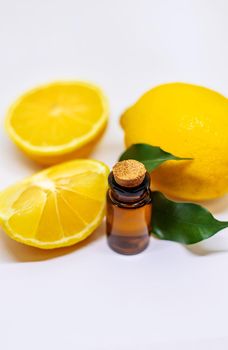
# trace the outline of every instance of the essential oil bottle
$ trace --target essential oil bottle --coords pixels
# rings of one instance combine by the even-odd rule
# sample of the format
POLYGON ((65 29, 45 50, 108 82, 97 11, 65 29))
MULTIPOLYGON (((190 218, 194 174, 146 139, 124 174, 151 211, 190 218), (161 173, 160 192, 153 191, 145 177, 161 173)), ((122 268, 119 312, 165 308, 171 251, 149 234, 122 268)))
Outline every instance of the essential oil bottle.
POLYGON ((135 160, 130 159, 119 162, 114 166, 112 171, 109 176, 109 189, 107 193, 107 206, 106 225, 108 244, 113 250, 121 254, 130 255, 137 254, 143 251, 149 244, 149 235, 151 227, 152 204, 150 186, 150 176, 143 164, 135 160))

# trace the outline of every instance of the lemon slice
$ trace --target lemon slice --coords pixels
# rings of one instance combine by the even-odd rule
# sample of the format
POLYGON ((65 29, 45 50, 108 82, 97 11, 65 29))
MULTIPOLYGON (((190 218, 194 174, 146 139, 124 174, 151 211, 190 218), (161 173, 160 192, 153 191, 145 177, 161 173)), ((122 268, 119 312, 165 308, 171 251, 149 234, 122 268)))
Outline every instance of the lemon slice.
POLYGON ((109 111, 107 100, 102 91, 96 86, 89 83, 81 82, 57 82, 36 88, 28 92, 17 100, 9 110, 6 119, 6 129, 13 142, 30 157, 43 164, 53 164, 77 157, 86 157, 91 151, 104 132, 107 123, 109 111))
POLYGON ((22 243, 45 249, 48 249, 72 245, 86 238, 96 229, 103 219, 107 186, 108 167, 103 163, 93 160, 76 160, 52 167, 38 173, 12 186, 0 193, 0 221, 7 234, 12 238, 22 243))

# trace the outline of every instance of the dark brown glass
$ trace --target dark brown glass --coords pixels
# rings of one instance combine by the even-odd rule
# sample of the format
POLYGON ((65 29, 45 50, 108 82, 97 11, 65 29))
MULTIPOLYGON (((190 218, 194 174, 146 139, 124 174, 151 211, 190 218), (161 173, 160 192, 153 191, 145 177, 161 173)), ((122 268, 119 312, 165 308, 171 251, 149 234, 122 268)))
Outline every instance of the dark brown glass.
POLYGON ((109 189, 107 193, 107 204, 106 227, 108 243, 113 250, 121 254, 132 255, 142 252, 149 244, 149 235, 151 227, 152 204, 151 200, 150 183, 150 176, 147 172, 144 181, 139 186, 130 188, 126 187, 123 187, 116 183, 112 171, 109 176, 109 189))

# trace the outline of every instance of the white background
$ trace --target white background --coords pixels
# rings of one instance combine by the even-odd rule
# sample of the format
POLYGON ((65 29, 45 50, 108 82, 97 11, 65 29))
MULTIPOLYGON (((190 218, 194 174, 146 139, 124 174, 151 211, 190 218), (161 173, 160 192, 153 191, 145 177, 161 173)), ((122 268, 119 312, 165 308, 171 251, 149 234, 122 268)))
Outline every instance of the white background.
MULTIPOLYGON (((90 239, 78 246, 50 252, 45 252, 17 244, 0 231, 0 348, 5 350, 76 349, 84 350, 187 349, 228 349, 228 230, 224 231, 202 244, 187 248, 179 244, 152 239, 149 249, 139 256, 126 257, 115 254, 107 247, 103 225, 90 239)), ((224 0, 137 1, 67 0, 0 0, 0 189, 39 169, 37 165, 25 158, 8 139, 3 128, 4 115, 9 105, 24 91, 36 85, 58 79, 84 79, 97 83, 104 89, 110 100, 111 114, 109 130, 93 156, 112 165, 123 149, 123 135, 118 123, 119 114, 147 89, 163 82, 176 81, 192 82, 213 88, 228 96, 228 2, 224 0)), ((228 219, 227 197, 204 204, 220 219, 228 219)))

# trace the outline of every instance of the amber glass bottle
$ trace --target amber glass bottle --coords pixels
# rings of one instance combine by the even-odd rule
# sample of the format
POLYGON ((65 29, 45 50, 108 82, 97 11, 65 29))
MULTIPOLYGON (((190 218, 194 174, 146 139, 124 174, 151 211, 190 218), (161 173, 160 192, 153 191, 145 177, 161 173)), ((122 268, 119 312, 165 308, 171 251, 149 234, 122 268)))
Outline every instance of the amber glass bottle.
POLYGON ((147 172, 143 164, 133 160, 127 160, 116 164, 109 176, 109 189, 107 193, 107 214, 106 218, 107 232, 107 237, 109 245, 116 252, 127 255, 137 254, 144 250, 149 245, 149 236, 151 221, 152 207, 150 187, 150 176, 147 172))

